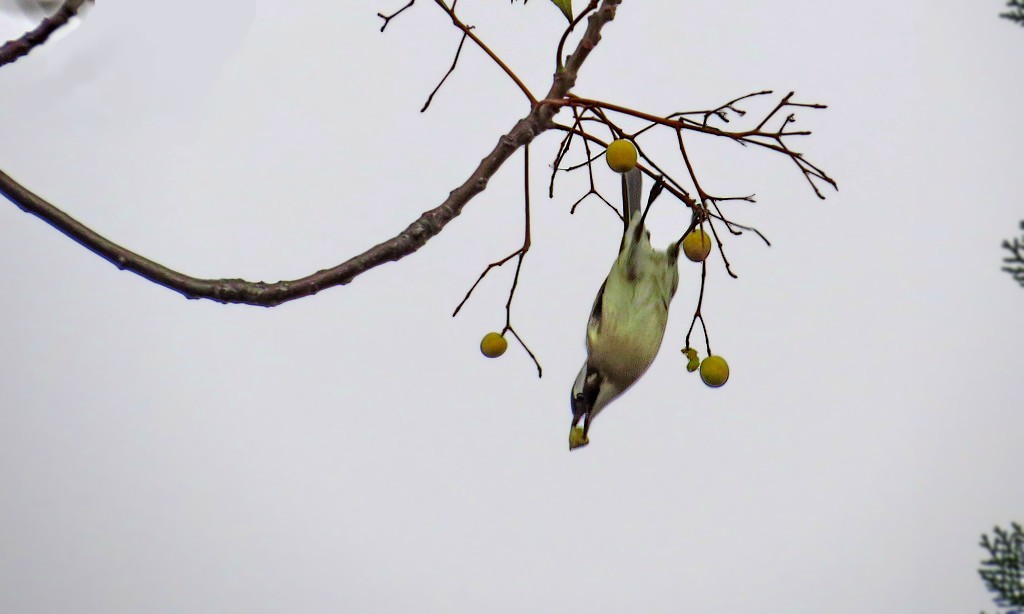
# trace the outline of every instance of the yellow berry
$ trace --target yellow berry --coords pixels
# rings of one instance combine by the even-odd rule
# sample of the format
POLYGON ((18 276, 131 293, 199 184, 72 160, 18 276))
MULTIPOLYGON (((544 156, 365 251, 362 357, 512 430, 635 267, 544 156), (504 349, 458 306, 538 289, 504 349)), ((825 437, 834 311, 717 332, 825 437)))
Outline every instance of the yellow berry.
POLYGON ((713 355, 704 359, 700 365, 700 374, 702 379, 705 384, 711 387, 718 387, 724 385, 729 377, 729 368, 727 362, 722 357, 713 355))
POLYGON ((710 252, 712 247, 712 238, 702 230, 698 228, 688 234, 683 241, 683 250, 688 259, 695 262, 700 262, 706 259, 710 252))
POLYGON ((481 351, 486 357, 495 358, 503 355, 507 348, 507 342, 503 336, 496 332, 490 332, 485 335, 482 340, 480 346, 481 351))
POLYGON ((589 443, 589 439, 584 437, 582 427, 575 427, 570 429, 569 444, 570 450, 588 445, 589 443))
POLYGON ((614 171, 620 173, 625 173, 636 167, 638 156, 636 148, 633 143, 626 139, 618 139, 610 143, 606 151, 606 160, 610 168, 614 171))

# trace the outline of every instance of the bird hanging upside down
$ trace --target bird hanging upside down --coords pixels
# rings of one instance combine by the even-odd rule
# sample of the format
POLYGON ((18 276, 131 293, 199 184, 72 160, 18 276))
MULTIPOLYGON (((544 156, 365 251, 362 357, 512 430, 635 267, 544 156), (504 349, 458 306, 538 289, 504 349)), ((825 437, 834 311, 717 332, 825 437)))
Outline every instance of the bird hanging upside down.
MULTIPOLYGON (((601 410, 637 381, 649 368, 658 352, 664 336, 670 303, 676 292, 678 284, 678 257, 683 237, 663 251, 654 249, 650 242, 650 234, 644 225, 647 209, 641 214, 642 175, 640 169, 634 168, 623 175, 623 196, 624 230, 617 258, 597 294, 587 326, 586 344, 588 356, 571 390, 572 426, 570 432, 570 450, 587 445, 591 422, 601 410), (584 422, 582 429, 577 426, 582 418, 584 422)), ((661 188, 657 184, 648 201, 648 209, 661 188)))

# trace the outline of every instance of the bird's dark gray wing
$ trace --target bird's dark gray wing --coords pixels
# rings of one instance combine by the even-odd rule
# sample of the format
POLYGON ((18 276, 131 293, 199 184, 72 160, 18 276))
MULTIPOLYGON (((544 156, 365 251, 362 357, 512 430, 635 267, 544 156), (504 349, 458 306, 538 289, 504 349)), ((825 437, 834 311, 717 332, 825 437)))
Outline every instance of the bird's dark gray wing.
POLYGON ((604 295, 607 279, 602 284, 598 292, 594 302, 588 324, 588 328, 596 328, 599 330, 602 318, 603 302, 604 295))

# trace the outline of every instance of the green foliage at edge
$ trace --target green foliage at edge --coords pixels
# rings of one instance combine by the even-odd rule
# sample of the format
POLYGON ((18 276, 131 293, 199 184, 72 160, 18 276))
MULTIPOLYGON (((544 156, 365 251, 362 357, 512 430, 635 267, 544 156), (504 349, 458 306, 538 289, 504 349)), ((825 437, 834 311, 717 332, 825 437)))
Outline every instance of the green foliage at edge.
POLYGON ((562 12, 570 23, 573 19, 572 13, 571 0, 551 0, 562 12))
POLYGON ((1024 0, 1008 0, 1007 7, 1014 10, 1005 13, 1001 13, 1000 16, 1015 22, 1024 27, 1024 0))
POLYGON ((996 526, 993 537, 983 534, 979 545, 989 553, 989 559, 982 562, 978 571, 987 588, 996 594, 994 598, 996 605, 1006 608, 1014 608, 1013 612, 1018 612, 1018 608, 1024 605, 1024 531, 1018 523, 1011 523, 1012 530, 1008 531, 996 526))

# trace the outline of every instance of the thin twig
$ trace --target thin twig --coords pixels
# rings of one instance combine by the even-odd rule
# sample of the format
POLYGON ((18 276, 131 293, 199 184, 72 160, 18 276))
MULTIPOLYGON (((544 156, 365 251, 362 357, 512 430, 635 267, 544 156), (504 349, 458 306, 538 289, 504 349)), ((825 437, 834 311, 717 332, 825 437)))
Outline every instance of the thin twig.
POLYGON ((519 88, 528 99, 532 106, 537 105, 537 99, 511 68, 497 55, 477 36, 472 32, 472 28, 461 21, 457 16, 454 9, 454 3, 451 8, 442 0, 435 0, 435 3, 444 10, 456 27, 462 30, 465 36, 467 36, 477 44, 506 74, 519 88))
MULTIPOLYGON (((554 123, 552 127, 559 130, 566 131, 571 131, 589 141, 605 148, 609 145, 607 142, 586 132, 574 129, 563 124, 554 123)), ((686 192, 675 186, 666 184, 665 189, 688 207, 693 208, 697 203, 686 192)), ((668 175, 659 172, 654 171, 639 163, 636 167, 649 177, 654 179, 663 174, 668 180, 668 175)))
POLYGON ((456 317, 474 291, 491 270, 502 266, 513 258, 517 258, 517 264, 505 307, 506 313, 506 322, 502 333, 511 332, 526 351, 537 366, 538 376, 542 377, 542 369, 535 356, 511 325, 511 306, 518 283, 524 257, 531 247, 531 221, 529 187, 529 148, 527 144, 524 148, 524 210, 524 236, 522 246, 507 256, 488 265, 480 275, 453 312, 452 317, 456 317))
POLYGON ((538 378, 542 377, 542 368, 535 355, 511 325, 511 306, 517 285, 524 258, 530 247, 531 243, 530 197, 529 178, 529 145, 524 146, 524 191, 525 211, 524 234, 524 243, 519 255, 516 269, 506 305, 506 323, 503 332, 511 332, 536 365, 538 372, 538 378))
POLYGON ((675 178, 660 167, 644 150, 637 139, 638 133, 629 134, 614 122, 599 108, 594 108, 589 111, 594 114, 600 122, 608 127, 617 138, 629 138, 637 150, 639 158, 646 161, 653 171, 649 175, 655 180, 661 177, 666 183, 666 187, 673 186, 677 192, 669 191, 674 194, 681 193, 681 199, 691 210, 696 206, 696 202, 682 185, 675 178))
POLYGON ((687 334, 685 338, 685 347, 688 348, 692 347, 690 339, 696 323, 699 319, 701 323, 705 340, 705 344, 708 356, 711 355, 710 343, 706 325, 702 313, 702 306, 706 284, 706 278, 707 266, 706 260, 701 262, 701 281, 699 295, 697 305, 687 334))
POLYGON ((741 144, 751 144, 785 154, 795 162, 814 187, 816 193, 820 198, 824 197, 810 179, 814 176, 837 189, 837 183, 820 169, 804 159, 801 153, 792 151, 782 141, 782 134, 778 132, 766 132, 762 130, 764 123, 783 106, 795 106, 818 109, 825 109, 826 105, 817 104, 795 103, 789 101, 791 93, 754 129, 733 132, 683 119, 677 120, 659 116, 615 104, 597 100, 572 97, 557 100, 543 99, 539 104, 549 104, 561 106, 580 106, 592 109, 602 109, 641 119, 678 130, 685 129, 728 138, 741 144), (768 142, 758 139, 768 139, 768 142))
POLYGON ((384 32, 386 27, 387 27, 392 19, 396 17, 400 14, 414 5, 415 0, 410 0, 407 4, 390 15, 386 15, 378 12, 377 16, 383 19, 383 23, 380 29, 381 32, 384 32))
POLYGON ((491 263, 485 268, 452 313, 452 317, 456 317, 477 287, 492 269, 497 268, 502 266, 513 258, 521 256, 523 248, 521 247, 510 254, 499 260, 491 263))
MULTIPOLYGON (((552 172, 549 189, 549 195, 553 197, 553 192, 555 176, 558 170, 569 171, 584 167, 588 169, 589 190, 575 202, 570 209, 570 214, 574 214, 577 207, 589 196, 595 195, 623 222, 622 213, 603 196, 596 188, 593 172, 592 163, 603 154, 592 155, 588 139, 582 139, 586 156, 585 162, 561 170, 559 165, 569 149, 574 132, 568 131, 562 145, 552 165, 552 172)), ((578 109, 572 108, 575 120, 573 127, 579 130, 581 122, 581 117, 578 109)))
MULTIPOLYGON (((682 136, 682 130, 677 129, 676 131, 678 146, 687 169, 697 191, 701 202, 701 210, 705 218, 709 216, 709 211, 708 202, 710 201, 717 211, 717 206, 714 202, 702 188, 699 183, 695 172, 685 148, 682 136)), ((713 223, 709 218, 708 225, 719 247, 719 252, 725 266, 727 272, 732 278, 737 278, 731 267, 730 263, 725 253, 724 247, 722 242, 718 235, 713 223)), ((726 220, 718 209, 719 215, 724 222, 726 220)))
POLYGON ((684 118, 687 115, 704 115, 701 125, 706 126, 711 116, 716 116, 723 121, 727 123, 730 121, 727 115, 726 111, 731 111, 741 117, 746 115, 747 112, 735 106, 739 101, 758 96, 773 94, 773 90, 764 90, 743 95, 727 102, 714 109, 709 110, 681 112, 674 113, 667 116, 670 119, 676 117, 684 118))
MULTIPOLYGON (((551 166, 552 170, 549 183, 549 198, 554 198, 554 188, 555 178, 564 157, 568 152, 571 146, 572 138, 576 135, 571 131, 567 131, 556 152, 554 160, 551 166)), ((573 107, 574 120, 573 129, 580 129, 579 119, 580 115, 578 110, 573 107)))
POLYGON ((425 112, 431 103, 434 96, 439 90, 448 77, 450 76, 455 69, 466 39, 468 37, 468 33, 464 33, 462 38, 460 41, 451 66, 428 97, 420 112, 425 112))
MULTIPOLYGON (((755 227, 743 225, 732 221, 727 220, 719 214, 711 213, 709 212, 708 218, 717 219, 726 223, 730 230, 737 228, 755 233, 769 248, 772 244, 763 233, 755 227)), ((737 231, 733 234, 743 234, 737 231)))

